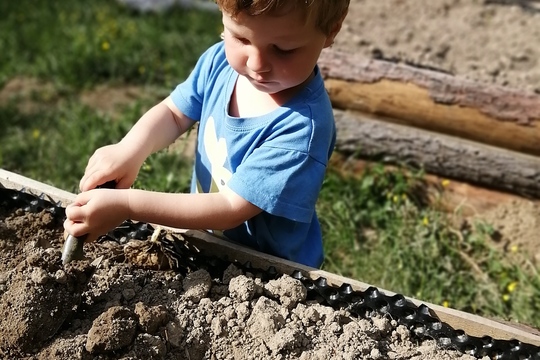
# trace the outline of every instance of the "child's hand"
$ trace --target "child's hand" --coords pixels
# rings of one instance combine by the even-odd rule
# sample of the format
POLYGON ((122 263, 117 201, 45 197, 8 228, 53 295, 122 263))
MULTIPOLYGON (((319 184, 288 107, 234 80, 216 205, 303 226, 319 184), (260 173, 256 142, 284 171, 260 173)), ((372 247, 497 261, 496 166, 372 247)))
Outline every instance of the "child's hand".
POLYGON ((127 189, 132 185, 144 160, 138 155, 135 147, 126 145, 122 143, 105 146, 96 150, 89 160, 85 173, 80 182, 79 186, 81 191, 87 191, 95 188, 99 185, 112 180, 116 182, 116 189, 127 189))
POLYGON ((105 189, 96 189, 81 193, 75 198, 74 202, 66 207, 66 214, 67 218, 64 223, 64 227, 67 232, 77 237, 88 234, 88 241, 93 241, 103 234, 105 234, 119 225, 125 220, 129 218, 129 190, 105 189))

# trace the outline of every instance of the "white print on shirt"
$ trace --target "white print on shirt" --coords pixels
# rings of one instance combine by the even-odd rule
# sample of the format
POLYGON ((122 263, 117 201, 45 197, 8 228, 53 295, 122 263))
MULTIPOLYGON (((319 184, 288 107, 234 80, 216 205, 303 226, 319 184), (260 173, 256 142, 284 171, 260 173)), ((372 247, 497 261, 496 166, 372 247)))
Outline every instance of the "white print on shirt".
POLYGON ((223 137, 218 139, 216 132, 214 118, 210 116, 205 125, 203 142, 206 153, 211 165, 211 176, 212 178, 209 192, 218 192, 226 187, 228 180, 232 177, 232 173, 224 166, 228 157, 226 141, 223 137))

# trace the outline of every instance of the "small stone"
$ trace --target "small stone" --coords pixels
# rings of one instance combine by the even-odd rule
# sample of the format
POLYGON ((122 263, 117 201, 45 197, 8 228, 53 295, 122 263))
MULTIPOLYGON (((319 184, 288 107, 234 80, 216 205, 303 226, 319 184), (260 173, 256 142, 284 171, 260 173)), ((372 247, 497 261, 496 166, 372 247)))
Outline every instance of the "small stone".
POLYGON ((212 279, 209 273, 205 270, 198 270, 191 273, 187 274, 183 282, 183 287, 185 291, 184 295, 186 299, 195 302, 193 303, 198 303, 199 301, 207 296, 211 288, 212 283, 212 279))
POLYGON ((221 317, 217 317, 211 320, 211 329, 213 333, 215 336, 219 336, 223 334, 224 332, 224 327, 225 323, 224 319, 220 318, 221 317))
POLYGON ((230 279, 229 288, 230 297, 241 302, 252 300, 256 292, 254 280, 243 275, 241 275, 230 279))
POLYGON ((129 301, 133 299, 134 298, 136 294, 134 289, 130 288, 126 289, 125 288, 122 292, 122 296, 123 296, 125 300, 129 301))
POLYGON ((139 327, 144 331, 149 334, 155 334, 161 326, 165 324, 168 318, 168 314, 166 308, 161 305, 150 307, 141 302, 138 302, 135 307, 135 314, 137 314, 139 321, 139 327))
POLYGON ((184 329, 179 322, 175 321, 172 321, 168 323, 167 322, 166 329, 167 338, 170 344, 174 347, 180 347, 182 344, 182 336, 184 332, 184 329))
POLYGON ((54 277, 55 281, 61 284, 66 284, 67 282, 67 274, 62 270, 57 270, 54 275, 54 277))
POLYGON ((42 285, 47 283, 49 279, 48 273, 43 269, 39 268, 35 268, 32 272, 31 275, 31 279, 34 283, 42 285))
POLYGON ((167 348, 166 344, 160 337, 147 334, 139 334, 135 340, 133 352, 134 355, 140 355, 136 358, 140 358, 140 356, 144 356, 144 358, 149 360, 158 359, 164 359, 167 353, 167 348))
POLYGON ((107 353, 119 350, 128 346, 134 341, 136 335, 137 323, 135 314, 126 307, 115 306, 110 308, 95 319, 88 334, 86 345, 86 350, 92 354, 107 353))
POLYGON ((0 273, 0 284, 5 284, 7 283, 9 278, 9 274, 7 273, 0 273))

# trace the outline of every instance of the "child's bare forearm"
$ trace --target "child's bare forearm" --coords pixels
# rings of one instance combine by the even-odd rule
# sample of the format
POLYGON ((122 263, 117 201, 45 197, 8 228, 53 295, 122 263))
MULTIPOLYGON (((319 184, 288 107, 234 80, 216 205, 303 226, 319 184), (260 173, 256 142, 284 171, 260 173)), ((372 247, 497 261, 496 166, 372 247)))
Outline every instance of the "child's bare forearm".
POLYGON ((153 107, 145 113, 120 142, 131 147, 137 147, 137 153, 145 158, 151 154, 168 146, 191 127, 194 122, 178 111, 170 99, 168 98, 153 107))
POLYGON ((186 194, 177 194, 153 192, 140 190, 129 189, 129 216, 132 220, 148 222, 176 228, 225 230, 235 227, 261 212, 261 209, 250 203, 231 191, 227 190, 216 193, 186 194))

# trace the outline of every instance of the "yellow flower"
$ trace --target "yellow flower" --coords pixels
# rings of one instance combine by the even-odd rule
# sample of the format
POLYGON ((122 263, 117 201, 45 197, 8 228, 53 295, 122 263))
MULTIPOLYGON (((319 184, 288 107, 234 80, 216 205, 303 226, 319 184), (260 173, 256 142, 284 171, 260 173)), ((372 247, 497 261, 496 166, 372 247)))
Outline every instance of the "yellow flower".
POLYGON ((422 222, 424 226, 428 226, 429 224, 429 220, 427 216, 425 216, 422 221, 422 222))
POLYGON ((108 51, 110 48, 110 43, 107 41, 103 41, 101 45, 101 49, 104 51, 108 51))
POLYGON ((508 293, 513 293, 511 292, 515 291, 516 287, 517 287, 518 283, 519 282, 516 281, 512 282, 507 285, 507 289, 508 293))
POLYGON ((446 179, 444 179, 441 181, 441 185, 444 187, 446 187, 450 184, 450 180, 446 179))
POLYGON ((516 244, 512 245, 510 248, 510 251, 513 253, 517 253, 519 248, 518 245, 514 245, 516 244))
POLYGON ((399 201, 399 197, 396 195, 394 195, 392 199, 393 202, 396 203, 399 201))
POLYGON ((40 131, 39 129, 35 129, 32 131, 32 135, 33 139, 38 139, 40 136, 40 131))
POLYGON ((449 306, 449 301, 445 300, 444 302, 443 300, 442 306, 446 308, 450 307, 449 306))
POLYGON ((510 296, 509 294, 505 294, 502 296, 502 299, 504 302, 508 302, 510 300, 510 296))

